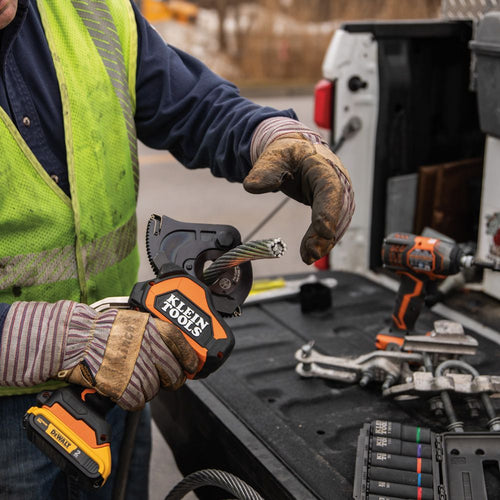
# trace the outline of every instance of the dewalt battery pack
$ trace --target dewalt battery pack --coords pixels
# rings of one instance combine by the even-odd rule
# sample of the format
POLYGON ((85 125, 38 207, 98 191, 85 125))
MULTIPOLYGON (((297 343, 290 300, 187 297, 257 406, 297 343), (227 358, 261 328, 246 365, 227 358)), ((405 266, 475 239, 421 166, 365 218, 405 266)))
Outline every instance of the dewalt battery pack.
POLYGON ((80 486, 89 489, 98 488, 105 483, 111 471, 111 457, 110 446, 111 430, 104 417, 105 413, 113 403, 98 395, 94 389, 87 389, 75 386, 69 386, 54 392, 46 391, 37 396, 38 406, 30 407, 24 417, 24 424, 29 439, 33 442, 45 453, 67 474, 80 486))

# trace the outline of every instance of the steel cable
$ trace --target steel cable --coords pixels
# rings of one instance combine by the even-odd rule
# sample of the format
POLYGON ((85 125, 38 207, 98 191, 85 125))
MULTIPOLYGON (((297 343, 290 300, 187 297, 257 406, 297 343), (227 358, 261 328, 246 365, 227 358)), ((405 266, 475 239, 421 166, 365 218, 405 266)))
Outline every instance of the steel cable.
POLYGON ((237 246, 224 254, 212 262, 203 272, 203 280, 206 284, 210 285, 214 284, 222 273, 228 269, 239 265, 248 261, 260 259, 279 258, 286 252, 286 245, 281 238, 271 238, 273 239, 257 240, 248 242, 237 246))
POLYGON ((214 486, 222 489, 236 496, 237 500, 264 500, 262 496, 258 493, 249 485, 239 478, 227 472, 214 469, 205 469, 193 473, 187 476, 176 485, 168 494, 164 500, 180 500, 188 493, 199 487, 206 486, 214 486))

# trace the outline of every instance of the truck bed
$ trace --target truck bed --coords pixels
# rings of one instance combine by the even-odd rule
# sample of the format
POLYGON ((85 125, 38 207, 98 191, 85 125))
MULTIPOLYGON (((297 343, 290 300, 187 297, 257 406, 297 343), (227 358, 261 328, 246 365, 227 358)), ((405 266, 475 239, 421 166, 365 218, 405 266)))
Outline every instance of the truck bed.
MULTIPOLYGON (((171 448, 182 473, 186 474, 204 468, 219 468, 236 474, 254 487, 267 499, 352 499, 357 436, 363 424, 378 418, 427 427, 437 432, 446 431, 446 418, 432 415, 427 404, 419 400, 396 402, 382 398, 379 384, 372 384, 365 388, 322 379, 302 379, 295 371, 294 352, 309 340, 315 340, 315 348, 323 353, 338 356, 356 356, 373 350, 375 334, 388 329, 395 293, 363 276, 351 273, 325 271, 319 276, 335 278, 339 283, 332 291, 332 307, 327 311, 302 314, 298 296, 244 306, 242 317, 229 320, 236 338, 235 350, 223 367, 204 381, 189 381, 183 389, 174 393, 163 391, 153 404, 154 419, 171 448)), ((498 344, 470 330, 465 331, 479 341, 478 353, 467 360, 482 374, 500 374, 500 349, 498 344)), ((473 420, 468 414, 462 401, 454 400, 459 417, 464 421, 466 431, 487 430, 485 414, 473 420)), ((442 318, 426 309, 417 322, 417 329, 423 333, 431 329, 434 321, 442 318)), ((196 491, 200 498, 228 498, 213 488, 203 488, 196 491)))

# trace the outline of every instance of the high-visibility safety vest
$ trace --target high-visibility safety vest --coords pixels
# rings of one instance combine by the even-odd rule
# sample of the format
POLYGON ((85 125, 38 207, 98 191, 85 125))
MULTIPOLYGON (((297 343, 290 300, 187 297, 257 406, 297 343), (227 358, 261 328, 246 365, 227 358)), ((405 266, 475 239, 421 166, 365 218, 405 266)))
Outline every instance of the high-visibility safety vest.
MULTIPOLYGON (((137 54, 137 29, 133 10, 128 0, 36 0, 55 68, 62 104, 71 198, 62 191, 37 160, 5 111, 0 106, 0 302, 33 301, 53 302, 62 299, 91 303, 104 297, 129 294, 137 278, 139 259, 136 241, 136 203, 138 184, 137 140, 134 121, 137 54)), ((0 387, 0 395, 15 394, 40 391, 42 385, 26 389, 0 387)), ((42 387, 54 387, 53 382, 42 387)))

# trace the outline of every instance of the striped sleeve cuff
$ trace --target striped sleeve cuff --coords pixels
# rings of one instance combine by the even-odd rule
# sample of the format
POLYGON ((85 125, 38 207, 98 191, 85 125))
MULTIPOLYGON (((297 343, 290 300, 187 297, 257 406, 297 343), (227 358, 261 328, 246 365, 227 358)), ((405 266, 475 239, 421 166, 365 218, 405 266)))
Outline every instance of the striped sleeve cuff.
POLYGON ((259 157, 269 144, 283 136, 295 133, 301 134, 305 139, 314 144, 327 144, 323 139, 319 133, 315 132, 300 122, 286 117, 274 117, 262 121, 256 128, 252 137, 250 153, 252 165, 256 162, 259 157))
POLYGON ((349 225, 354 214, 355 206, 354 194, 351 183, 344 172, 339 168, 337 166, 336 170, 343 188, 343 201, 341 210, 337 224, 335 238, 335 243, 341 240, 349 225))
POLYGON ((10 308, 10 304, 4 303, 0 303, 0 333, 2 332, 6 317, 10 308))
POLYGON ((32 386, 46 381, 56 374, 62 362, 62 354, 65 345, 67 328, 76 303, 71 301, 60 301, 54 304, 43 302, 14 302, 10 308, 4 324, 0 346, 0 385, 24 387, 32 386))
POLYGON ((89 306, 77 303, 68 326, 68 330, 67 339, 64 352, 64 358, 61 368, 62 371, 70 370, 80 363, 84 361, 91 371, 94 378, 103 362, 105 350, 112 326, 118 311, 114 309, 99 313, 89 306))

